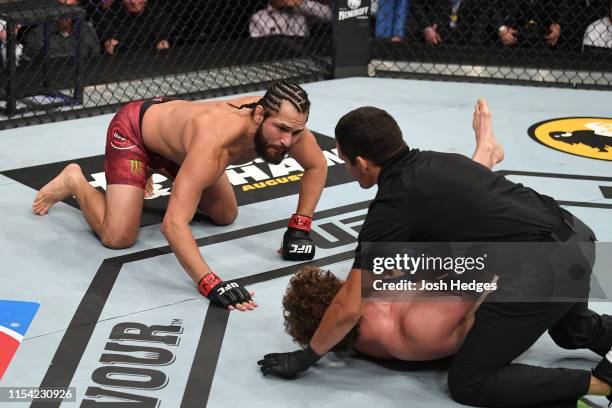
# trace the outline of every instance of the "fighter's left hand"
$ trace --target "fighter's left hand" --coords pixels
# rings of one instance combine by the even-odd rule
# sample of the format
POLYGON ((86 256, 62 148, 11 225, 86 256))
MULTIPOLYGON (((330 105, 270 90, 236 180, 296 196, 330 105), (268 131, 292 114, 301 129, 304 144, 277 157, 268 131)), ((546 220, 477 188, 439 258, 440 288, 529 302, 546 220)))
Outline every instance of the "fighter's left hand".
POLYGON ((278 377, 286 379, 296 379, 298 373, 305 371, 311 366, 315 364, 321 357, 314 352, 309 345, 305 350, 301 350, 285 353, 276 353, 266 354, 262 360, 258 361, 260 369, 264 376, 271 374, 278 377))
POLYGON ((304 261, 313 259, 315 255, 315 251, 316 247, 313 240, 310 237, 312 218, 308 216, 298 214, 294 214, 291 218, 287 229, 283 237, 280 253, 282 254, 283 259, 293 261, 304 261))

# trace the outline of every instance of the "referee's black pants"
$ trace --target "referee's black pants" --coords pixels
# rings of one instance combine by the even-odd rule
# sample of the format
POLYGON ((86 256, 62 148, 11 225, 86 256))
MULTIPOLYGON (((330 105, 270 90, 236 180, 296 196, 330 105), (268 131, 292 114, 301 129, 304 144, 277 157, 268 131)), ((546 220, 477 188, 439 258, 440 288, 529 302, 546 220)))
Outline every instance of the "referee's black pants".
MULTIPOLYGON (((575 408, 578 399, 587 393, 590 383, 591 371, 575 369, 547 368, 511 363, 531 346, 547 330, 557 345, 567 349, 588 348, 602 356, 609 351, 612 345, 612 317, 598 314, 588 309, 587 302, 583 299, 575 302, 485 302, 476 313, 474 324, 452 362, 448 379, 449 390, 453 399, 466 405, 488 407, 534 407, 575 408)), ((589 242, 592 250, 582 254, 592 266, 594 262, 594 234, 584 223, 568 214, 576 232, 569 238, 578 242, 589 242)), ((585 292, 588 296, 588 278, 586 281, 585 292)))

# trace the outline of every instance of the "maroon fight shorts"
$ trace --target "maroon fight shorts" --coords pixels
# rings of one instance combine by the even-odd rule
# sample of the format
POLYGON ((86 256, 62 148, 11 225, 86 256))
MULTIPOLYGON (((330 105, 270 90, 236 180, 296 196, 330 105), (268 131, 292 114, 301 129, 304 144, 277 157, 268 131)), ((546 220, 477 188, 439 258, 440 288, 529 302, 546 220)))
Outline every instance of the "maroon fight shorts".
POLYGON ((154 98, 150 100, 142 100, 129 103, 123 106, 115 115, 109 125, 107 133, 104 166, 106 181, 107 185, 116 184, 133 185, 145 189, 148 170, 164 170, 175 179, 179 169, 179 165, 148 150, 143 141, 141 131, 142 119, 146 111, 151 105, 170 101, 175 99, 154 98))

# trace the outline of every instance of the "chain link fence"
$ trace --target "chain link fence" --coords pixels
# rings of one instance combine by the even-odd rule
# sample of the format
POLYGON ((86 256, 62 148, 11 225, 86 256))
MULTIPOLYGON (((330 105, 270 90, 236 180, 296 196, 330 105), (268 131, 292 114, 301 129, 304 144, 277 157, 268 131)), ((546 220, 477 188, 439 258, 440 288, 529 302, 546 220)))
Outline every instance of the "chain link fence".
POLYGON ((332 74, 331 6, 326 0, 80 0, 0 0, 0 42, 2 66, 0 78, 0 129, 111 112, 124 102, 161 95, 193 99, 263 89, 276 80, 289 79, 301 82, 328 79, 332 74))
POLYGON ((0 74, 0 129, 112 112, 124 102, 161 95, 195 99, 264 89, 275 80, 313 81, 348 75, 395 76, 405 78, 443 79, 604 89, 612 90, 612 0, 180 0, 0 0, 0 46, 2 66, 0 74), (366 24, 369 5, 371 24, 366 24))
POLYGON ((372 4, 374 37, 371 62, 369 68, 370 75, 456 80, 460 79, 512 83, 541 84, 559 86, 610 89, 612 84, 612 1, 606 0, 374 0, 372 4))

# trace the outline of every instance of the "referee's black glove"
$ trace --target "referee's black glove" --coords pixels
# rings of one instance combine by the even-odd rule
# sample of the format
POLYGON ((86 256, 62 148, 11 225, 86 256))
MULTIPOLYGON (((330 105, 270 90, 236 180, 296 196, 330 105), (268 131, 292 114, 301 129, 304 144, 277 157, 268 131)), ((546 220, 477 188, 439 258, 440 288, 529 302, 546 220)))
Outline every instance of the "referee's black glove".
POLYGON ((286 379, 293 379, 297 378, 297 374, 306 370, 317 362, 322 357, 315 353, 309 345, 305 349, 286 353, 276 353, 266 354, 262 360, 258 361, 258 365, 260 365, 260 369, 264 376, 271 374, 286 379))

